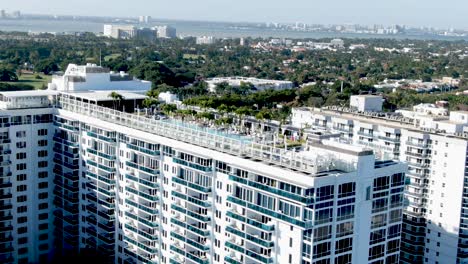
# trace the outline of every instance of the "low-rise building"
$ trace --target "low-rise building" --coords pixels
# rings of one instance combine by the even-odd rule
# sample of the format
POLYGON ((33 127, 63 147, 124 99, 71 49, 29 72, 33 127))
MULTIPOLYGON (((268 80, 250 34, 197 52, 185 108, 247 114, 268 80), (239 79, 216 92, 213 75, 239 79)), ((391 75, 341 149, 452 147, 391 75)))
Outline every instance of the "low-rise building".
POLYGON ((207 85, 208 83, 208 88, 210 92, 216 92, 216 86, 222 83, 226 83, 231 86, 235 87, 239 87, 243 83, 249 83, 253 85, 257 91, 270 89, 277 90, 289 89, 293 88, 293 84, 291 81, 275 80, 260 79, 256 78, 246 77, 217 77, 210 79, 206 80, 207 85))

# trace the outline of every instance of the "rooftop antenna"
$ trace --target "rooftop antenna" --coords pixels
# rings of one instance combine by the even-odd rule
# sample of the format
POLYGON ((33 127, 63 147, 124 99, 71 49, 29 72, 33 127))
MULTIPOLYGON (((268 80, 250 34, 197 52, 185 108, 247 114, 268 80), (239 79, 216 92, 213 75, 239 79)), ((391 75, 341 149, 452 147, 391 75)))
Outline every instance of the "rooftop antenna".
POLYGON ((102 51, 100 47, 99 58, 99 63, 100 61, 99 66, 102 67, 102 52, 101 54, 102 51))

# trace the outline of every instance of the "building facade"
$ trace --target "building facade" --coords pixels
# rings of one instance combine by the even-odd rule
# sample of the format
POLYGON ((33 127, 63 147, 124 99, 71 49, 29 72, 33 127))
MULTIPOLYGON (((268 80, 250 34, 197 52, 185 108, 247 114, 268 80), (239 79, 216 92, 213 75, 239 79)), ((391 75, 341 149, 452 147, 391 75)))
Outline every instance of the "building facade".
POLYGON ((359 111, 340 108, 319 109, 303 108, 294 109, 292 113, 292 124, 298 127, 312 129, 316 131, 329 131, 339 134, 341 138, 355 145, 366 146, 374 150, 387 159, 399 160, 408 164, 408 170, 407 175, 411 182, 406 188, 406 196, 409 202, 405 209, 403 229, 401 259, 403 263, 468 263, 467 249, 468 245, 467 234, 467 221, 465 215, 467 209, 465 188, 468 175, 467 163, 468 143, 468 113, 461 111, 452 111, 449 116, 442 116, 421 111, 419 105, 415 112, 407 111, 402 115, 396 114, 372 113, 360 113, 359 111))
MULTIPOLYGON (((315 139, 301 153, 262 145, 243 138, 173 122, 156 120, 103 107, 81 99, 74 93, 58 91, 54 94, 38 91, 36 96, 49 98, 34 107, 6 107, 1 110, 3 153, 1 224, 0 234, 2 238, 0 258, 3 263, 45 262, 61 255, 68 256, 85 252, 100 252, 107 263, 389 263, 399 262, 406 165, 397 162, 376 160, 374 152, 329 140, 315 139)), ((15 98, 5 93, 0 99, 7 105, 15 105, 15 98)))

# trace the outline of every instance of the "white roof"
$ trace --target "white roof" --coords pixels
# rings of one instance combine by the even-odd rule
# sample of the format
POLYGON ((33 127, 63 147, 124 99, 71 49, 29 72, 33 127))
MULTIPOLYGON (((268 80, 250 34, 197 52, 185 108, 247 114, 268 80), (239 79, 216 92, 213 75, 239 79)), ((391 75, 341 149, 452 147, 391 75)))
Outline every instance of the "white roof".
POLYGON ((5 97, 11 98, 24 97, 44 96, 55 95, 59 94, 58 93, 57 91, 47 90, 30 90, 26 91, 18 91, 0 92, 1 96, 2 95, 5 97))
MULTIPOLYGON (((109 94, 114 91, 84 91, 80 92, 62 92, 62 93, 77 97, 91 101, 109 101, 113 99, 109 97, 109 94)), ((132 100, 145 99, 147 96, 144 94, 148 91, 122 91, 116 90, 115 92, 123 96, 125 100, 132 100)))

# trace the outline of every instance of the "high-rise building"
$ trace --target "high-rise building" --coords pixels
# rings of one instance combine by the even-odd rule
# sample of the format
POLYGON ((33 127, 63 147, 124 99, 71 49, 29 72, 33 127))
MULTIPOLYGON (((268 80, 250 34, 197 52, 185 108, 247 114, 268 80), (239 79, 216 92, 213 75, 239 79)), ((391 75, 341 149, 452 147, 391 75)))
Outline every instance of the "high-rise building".
POLYGON ((6 18, 6 11, 4 10, 0 10, 0 18, 6 18))
POLYGON ((341 138, 355 145, 367 146, 386 158, 408 163, 408 176, 411 182, 406 188, 406 196, 409 202, 405 209, 404 216, 401 259, 402 263, 468 263, 468 223, 464 215, 468 207, 465 201, 468 193, 465 189, 468 175, 468 112, 453 111, 447 116, 442 115, 449 112, 434 106, 421 105, 415 107, 415 111, 402 111, 398 113, 366 112, 338 107, 321 109, 303 108, 292 109, 292 122, 294 126, 319 131, 328 131, 340 134, 341 138))
POLYGON ((103 35, 108 37, 120 39, 143 38, 148 40, 152 40, 157 37, 162 38, 173 38, 177 37, 175 28, 170 26, 158 26, 150 28, 138 28, 134 26, 130 25, 104 25, 103 35))
POLYGON ((151 21, 151 16, 140 16, 139 18, 139 22, 142 23, 149 23, 150 19, 151 21))
POLYGON ((156 27, 158 36, 160 38, 176 38, 177 36, 176 32, 176 28, 172 27, 173 26, 169 26, 165 25, 167 26, 160 26, 156 27))
POLYGON ((0 93, 0 123, 2 164, 0 243, 0 259, 1 263, 49 261, 54 257, 92 251, 102 253, 102 262, 115 263, 382 263, 397 263, 399 256, 406 165, 398 162, 377 160, 372 150, 337 142, 332 134, 312 135, 302 151, 288 150, 255 142, 251 139, 172 120, 156 120, 135 114, 121 112, 115 108, 102 106, 100 100, 92 100, 82 91, 47 90, 43 91, 0 93))

